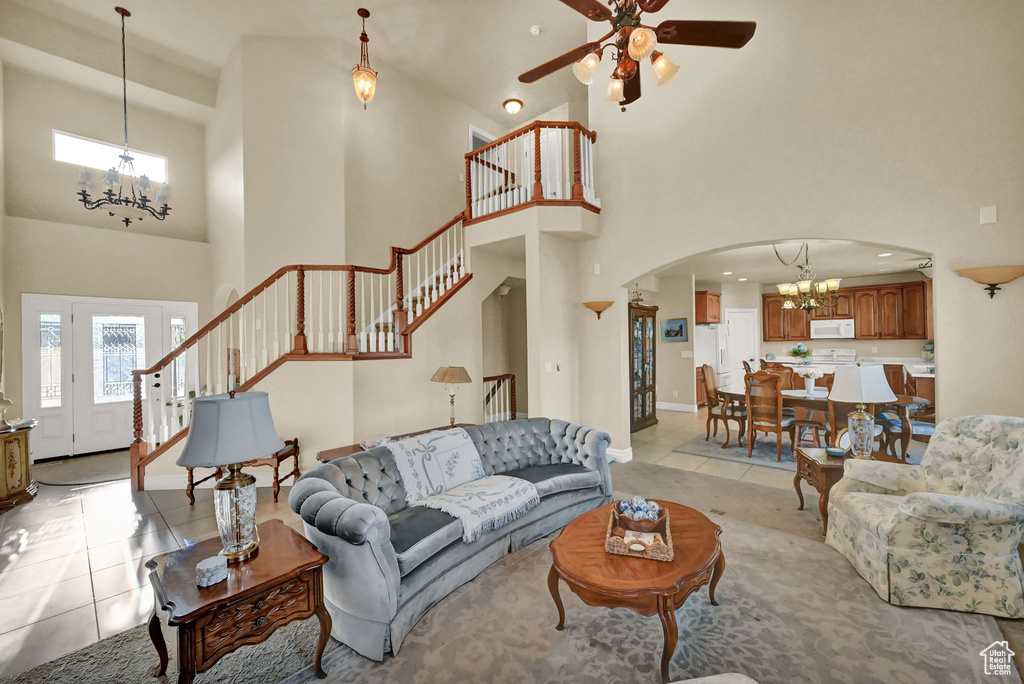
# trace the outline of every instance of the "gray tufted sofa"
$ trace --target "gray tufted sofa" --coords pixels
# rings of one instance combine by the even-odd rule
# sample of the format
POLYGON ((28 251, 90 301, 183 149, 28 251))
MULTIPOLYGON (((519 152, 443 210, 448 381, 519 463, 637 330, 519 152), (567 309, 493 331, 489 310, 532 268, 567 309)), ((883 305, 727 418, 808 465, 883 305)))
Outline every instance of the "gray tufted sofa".
POLYGON ((307 537, 331 558, 324 570, 325 599, 333 621, 332 635, 366 657, 381 661, 387 652, 398 654, 402 641, 419 619, 437 602, 506 555, 558 529, 582 513, 611 501, 611 484, 606 452, 610 439, 607 433, 559 420, 536 418, 473 426, 466 429, 478 449, 486 473, 519 477, 535 483, 542 502, 522 517, 467 544, 462 541, 462 522, 446 513, 426 507, 408 506, 398 470, 388 449, 383 447, 323 464, 302 476, 290 492, 289 506, 301 516, 307 537))

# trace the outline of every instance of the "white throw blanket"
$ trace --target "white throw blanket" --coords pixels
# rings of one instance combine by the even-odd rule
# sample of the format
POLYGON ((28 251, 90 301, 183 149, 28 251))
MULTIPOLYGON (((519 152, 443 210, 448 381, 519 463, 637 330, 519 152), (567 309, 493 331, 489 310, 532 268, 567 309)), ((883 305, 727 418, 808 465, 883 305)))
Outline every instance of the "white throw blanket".
POLYGON ((460 428, 441 431, 437 431, 385 444, 395 459, 409 506, 427 497, 439 494, 464 483, 481 478, 486 475, 478 452, 467 432, 460 428))
POLYGON ((480 537, 483 532, 497 529, 509 522, 517 519, 539 504, 540 500, 535 485, 523 479, 501 475, 494 475, 480 478, 452 488, 447 491, 418 501, 414 505, 439 509, 459 519, 463 526, 463 542, 471 543, 480 537))

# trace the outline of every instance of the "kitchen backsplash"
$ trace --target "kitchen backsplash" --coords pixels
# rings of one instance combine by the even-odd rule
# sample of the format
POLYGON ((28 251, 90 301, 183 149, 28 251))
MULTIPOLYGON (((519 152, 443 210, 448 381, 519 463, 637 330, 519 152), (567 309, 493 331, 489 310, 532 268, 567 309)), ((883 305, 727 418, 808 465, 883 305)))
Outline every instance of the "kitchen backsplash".
MULTIPOLYGON (((857 357, 867 356, 878 357, 920 357, 926 340, 867 340, 845 339, 819 339, 802 342, 810 349, 828 348, 855 349, 857 357)), ((773 353, 777 357, 787 355, 791 348, 797 342, 765 342, 761 341, 761 354, 773 353)))

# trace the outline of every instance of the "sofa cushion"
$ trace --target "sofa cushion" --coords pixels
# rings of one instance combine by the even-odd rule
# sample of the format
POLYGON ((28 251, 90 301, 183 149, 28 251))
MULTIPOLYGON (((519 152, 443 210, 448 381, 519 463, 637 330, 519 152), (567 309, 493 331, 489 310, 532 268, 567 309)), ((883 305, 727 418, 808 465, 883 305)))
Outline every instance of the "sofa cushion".
POLYGON ((388 517, 391 529, 391 542, 397 556, 400 574, 404 576, 445 547, 462 538, 462 524, 458 519, 440 510, 419 506, 404 508, 388 517))
POLYGON ((600 473, 584 466, 570 463, 559 463, 561 464, 538 465, 506 471, 505 476, 515 477, 529 481, 535 485, 539 496, 543 497, 565 491, 600 486, 601 482, 601 477, 600 473))
POLYGON ((832 497, 830 503, 868 530, 876 537, 885 540, 892 526, 892 521, 895 516, 900 513, 899 506, 905 500, 905 496, 879 494, 863 492, 844 492, 840 495, 832 497))

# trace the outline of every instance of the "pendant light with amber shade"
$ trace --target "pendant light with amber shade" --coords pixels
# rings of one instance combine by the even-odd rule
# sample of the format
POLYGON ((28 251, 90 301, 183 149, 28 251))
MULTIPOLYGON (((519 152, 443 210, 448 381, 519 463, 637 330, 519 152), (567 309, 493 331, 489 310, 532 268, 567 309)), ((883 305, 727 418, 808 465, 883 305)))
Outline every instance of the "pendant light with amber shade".
POLYGON ((377 74, 370 66, 368 55, 368 45, 369 39, 365 29, 365 20, 370 17, 370 13, 367 9, 361 8, 356 11, 362 19, 362 31, 360 37, 360 57, 359 64, 352 71, 354 89, 358 98, 366 109, 367 104, 373 100, 375 94, 377 74))

